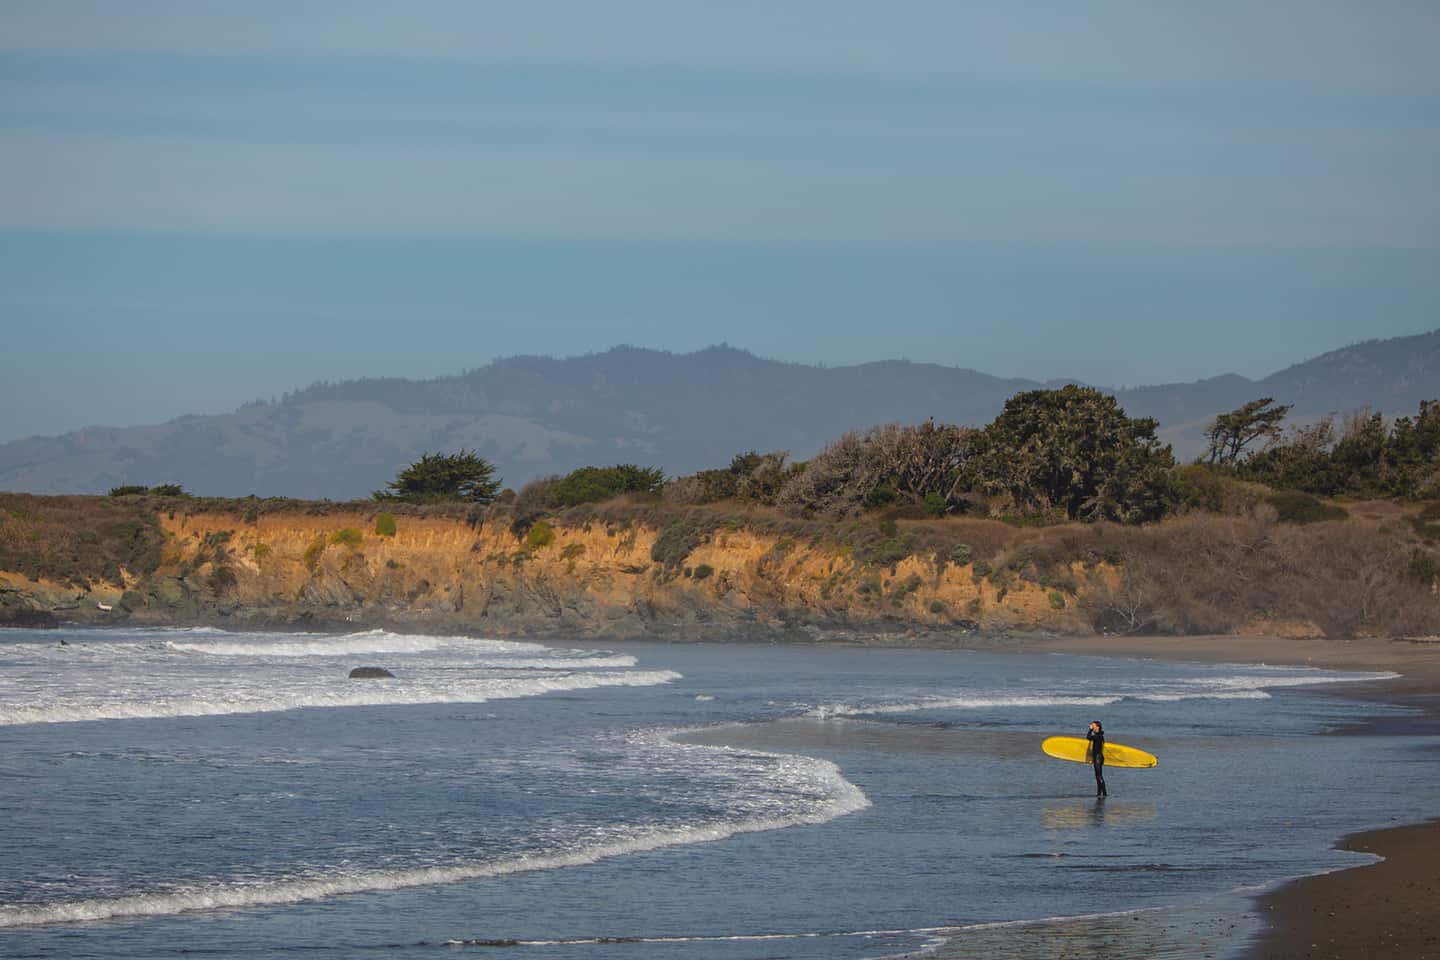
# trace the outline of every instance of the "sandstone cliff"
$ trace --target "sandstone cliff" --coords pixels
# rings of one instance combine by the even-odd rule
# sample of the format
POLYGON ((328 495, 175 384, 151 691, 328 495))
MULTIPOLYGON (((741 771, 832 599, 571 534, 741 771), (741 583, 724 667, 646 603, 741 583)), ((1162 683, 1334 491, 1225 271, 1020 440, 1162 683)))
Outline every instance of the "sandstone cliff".
POLYGON ((545 520, 518 532, 508 524, 442 517, 398 516, 392 534, 376 533, 378 510, 339 509, 317 517, 298 510, 248 517, 237 512, 161 513, 156 517, 165 537, 159 566, 146 576, 124 571, 117 582, 95 581, 82 586, 0 573, 0 587, 12 610, 53 611, 67 619, 167 623, 412 625, 432 630, 454 628, 513 635, 530 633, 711 639, 738 636, 799 636, 818 629, 966 631, 1013 628, 1089 631, 1074 594, 1022 580, 999 587, 977 574, 974 563, 958 564, 933 553, 915 553, 881 566, 865 563, 843 543, 807 542, 728 524, 702 533, 674 564, 655 559, 663 530, 645 521, 593 519, 574 525, 545 520))
POLYGON ((345 628, 378 626, 509 635, 694 639, 794 639, 847 633, 873 642, 918 633, 943 638, 1015 631, 1213 633, 1266 632, 1332 636, 1430 634, 1440 631, 1440 589, 1425 516, 1402 504, 1362 504, 1349 519, 1295 527, 1264 516, 1193 515, 1142 528, 1097 524, 1025 529, 986 519, 870 517, 844 522, 804 521, 764 511, 677 509, 654 503, 620 503, 541 517, 518 518, 509 508, 389 508, 374 504, 48 497, 0 494, 0 625, 84 622, 345 628))

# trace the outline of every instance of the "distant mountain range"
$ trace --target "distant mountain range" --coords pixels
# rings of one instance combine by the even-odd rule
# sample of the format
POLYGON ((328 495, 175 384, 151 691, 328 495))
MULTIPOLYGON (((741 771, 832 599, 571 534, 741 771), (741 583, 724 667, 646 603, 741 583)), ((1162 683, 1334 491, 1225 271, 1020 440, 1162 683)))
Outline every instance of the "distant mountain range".
MULTIPOLYGON (((116 485, 178 482, 194 494, 348 499, 368 496, 423 452, 474 450, 494 462, 509 486, 587 464, 640 463, 678 474, 726 464, 736 452, 786 450, 803 459, 846 430, 888 422, 916 423, 928 418, 978 426, 990 421, 1015 392, 1071 383, 998 378, 972 370, 896 360, 829 368, 775 362, 726 345, 682 355, 627 346, 575 358, 512 357, 461 375, 425 381, 373 379, 310 386, 272 404, 251 404, 227 415, 182 417, 161 425, 126 428, 88 428, 57 437, 33 437, 0 445, 0 489, 41 493, 102 493, 116 485)), ((1214 416, 1264 395, 1295 405, 1292 420, 1368 407, 1392 415, 1413 413, 1421 400, 1440 398, 1440 332, 1429 334, 1359 344, 1316 357, 1256 381, 1232 374, 1192 383, 1140 387, 1115 393, 1130 415, 1155 417, 1180 457, 1193 457, 1203 447, 1202 430, 1214 416)))

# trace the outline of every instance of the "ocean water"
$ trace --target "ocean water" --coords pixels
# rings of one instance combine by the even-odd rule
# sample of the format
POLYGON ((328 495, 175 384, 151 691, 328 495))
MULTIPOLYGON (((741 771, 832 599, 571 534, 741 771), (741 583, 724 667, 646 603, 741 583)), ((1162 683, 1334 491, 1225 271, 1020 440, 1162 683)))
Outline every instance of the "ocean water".
POLYGON ((1328 848, 1342 832, 1427 817, 1440 799, 1438 738, 1366 735, 1359 718, 1403 710, 1340 698, 1341 684, 1384 676, 1231 664, 1188 664, 1035 654, 755 645, 625 645, 610 649, 373 631, 344 635, 74 629, 0 634, 0 957, 140 957, 195 953, 218 957, 426 957, 457 949, 541 958, 862 958, 904 956, 1224 956, 1244 941, 1243 893, 1284 878, 1364 862, 1328 848), (1097 804, 1090 768, 1041 755, 1045 735, 1082 733, 1098 717, 1112 739, 1156 752, 1159 768, 1107 771, 1111 798, 1097 804), (386 666, 395 680, 348 680, 353 666, 386 666))

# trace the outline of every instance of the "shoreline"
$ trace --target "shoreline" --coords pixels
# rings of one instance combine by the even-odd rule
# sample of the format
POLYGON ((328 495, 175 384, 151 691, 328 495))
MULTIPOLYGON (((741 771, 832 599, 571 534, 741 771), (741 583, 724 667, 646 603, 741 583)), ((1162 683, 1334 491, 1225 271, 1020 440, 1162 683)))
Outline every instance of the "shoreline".
MULTIPOLYGON (((1187 937, 1205 937, 1207 957, 1245 923, 1259 926, 1231 955, 1236 960, 1375 957, 1440 958, 1440 924, 1433 921, 1433 905, 1440 896, 1440 810, 1434 820, 1355 832, 1337 838, 1332 848, 1378 855, 1382 861, 1281 881, 1259 893, 1221 892, 1211 901, 1160 911, 1121 915, 1127 923, 1091 918, 1084 923, 1032 921, 1014 925, 1036 938, 1036 949, 1069 931, 1082 930, 1084 943, 1074 944, 1076 958, 1097 947, 1114 956, 1186 956, 1187 937)), ((1326 694, 1358 701, 1402 706, 1419 712, 1411 717, 1366 719, 1344 733, 1378 736, 1440 736, 1440 644, 1372 639, 1345 641, 1257 636, 1137 637, 1121 636, 1021 636, 1011 635, 950 644, 912 643, 914 647, 986 649, 1002 652, 1103 656, 1174 661, 1253 663, 1397 674, 1395 679, 1323 684, 1326 694)), ((935 956, 974 956, 1003 949, 972 930, 956 929, 953 945, 939 949, 935 956)))
POLYGON ((1440 925, 1432 914, 1440 888, 1440 818, 1425 822, 1350 834, 1335 844, 1335 849, 1372 854, 1381 858, 1376 862, 1293 880, 1255 899, 1255 910, 1267 922, 1241 960, 1280 960, 1293 957, 1335 958, 1402 957, 1418 960, 1440 957, 1440 925))
MULTIPOLYGON (((1252 910, 1264 924, 1235 960, 1287 960, 1291 958, 1440 958, 1440 925, 1432 913, 1440 893, 1440 810, 1434 820, 1356 832, 1337 839, 1333 848, 1377 855, 1376 862, 1288 880, 1252 899, 1252 910)), ((1399 673, 1399 679, 1326 685, 1329 694, 1357 700, 1398 705, 1421 711, 1420 716, 1393 721, 1368 721, 1362 731, 1385 736, 1440 734, 1440 645, 1404 641, 1360 640, 1347 642, 1259 637, 1151 638, 1109 637, 1065 637, 1024 645, 1037 652, 1136 657, 1170 660, 1254 662, 1399 673)))
MULTIPOLYGON (((1434 905, 1440 898, 1440 810, 1433 820, 1350 833, 1335 840, 1334 849, 1374 854, 1383 860, 1282 881, 1262 893, 1217 895, 1216 901, 1150 914, 1148 922, 1132 926, 1144 930, 1145 950, 1183 949, 1185 938, 1199 932, 1212 938, 1209 950, 1246 919, 1261 924, 1234 960, 1285 960, 1299 958, 1401 957, 1440 960, 1440 924, 1433 919, 1434 905), (1242 917, 1216 916, 1211 904, 1233 900, 1247 904, 1242 917)), ((1256 663, 1399 674, 1395 679, 1324 684, 1325 693, 1358 701, 1396 705, 1420 711, 1415 717, 1367 719, 1350 732, 1382 736, 1440 735, 1440 644, 1371 639, 1344 641, 1257 636, 1132 637, 1128 636, 1009 636, 943 646, 1008 652, 1103 656, 1174 661, 1256 663)), ((1085 923, 1086 936, 1121 955, 1134 945, 1135 932, 1128 923, 1085 923)), ((938 956, 973 956, 977 946, 975 932, 958 930, 954 948, 940 949, 938 956)), ((1053 937, 1059 928, 1046 921, 1034 921, 1033 934, 1053 937)), ((942 647, 920 641, 913 646, 942 647)))
MULTIPOLYGON (((1251 905, 1244 913, 1264 924, 1245 948, 1233 954, 1236 960, 1275 960, 1293 957, 1389 957, 1440 958, 1440 925, 1433 921, 1432 908, 1440 892, 1440 812, 1432 820, 1356 832, 1335 839, 1334 848, 1378 855, 1382 861, 1283 881, 1264 892, 1244 895, 1251 905)), ((1176 661, 1267 664, 1399 674, 1395 679, 1325 684, 1326 693, 1358 701, 1397 705, 1419 711, 1412 717, 1364 720, 1353 732, 1381 736, 1440 735, 1440 644, 1376 639, 1341 641, 1263 636, 1073 636, 980 632, 944 637, 906 630, 869 637, 867 631, 820 631, 789 642, 797 646, 830 644, 894 649, 913 648, 1101 656, 1176 661)), ((391 623, 333 622, 270 627, 278 632, 353 632, 373 629, 496 636, 493 631, 391 623)), ((546 642, 595 644, 623 639, 563 634, 543 638, 546 642)), ((646 643, 721 643, 721 639, 644 636, 627 638, 646 643)), ((256 629, 254 624, 208 624, 224 628, 256 629)), ((106 629, 110 624, 74 623, 80 627, 106 629)), ((533 633, 508 639, 539 640, 533 633)))

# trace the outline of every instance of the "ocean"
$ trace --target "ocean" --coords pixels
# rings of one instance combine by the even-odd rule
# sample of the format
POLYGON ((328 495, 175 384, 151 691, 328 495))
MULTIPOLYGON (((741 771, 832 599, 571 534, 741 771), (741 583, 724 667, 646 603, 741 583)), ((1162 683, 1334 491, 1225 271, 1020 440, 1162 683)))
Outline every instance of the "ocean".
POLYGON ((557 637, 536 643, 371 631, 339 635, 179 629, 74 629, 0 632, 0 957, 135 958, 191 953, 214 957, 429 957, 460 949, 548 960, 676 957, 685 960, 931 956, 1229 956, 1255 928, 1245 896, 1282 879, 1366 862, 1330 847, 1342 833, 1426 818, 1440 799, 1440 738, 1367 735, 1362 718, 1404 715, 1404 708, 1344 699, 1344 683, 1387 676, 1261 665, 1182 663, 1025 653, 751 644, 625 644, 603 649, 557 637), (1038 743, 1049 734, 1081 735, 1098 718, 1111 739, 1157 753, 1157 769, 1109 769, 1110 798, 1097 803, 1090 767, 1044 757, 1038 743), (394 679, 349 680, 355 666, 383 666, 394 679))

